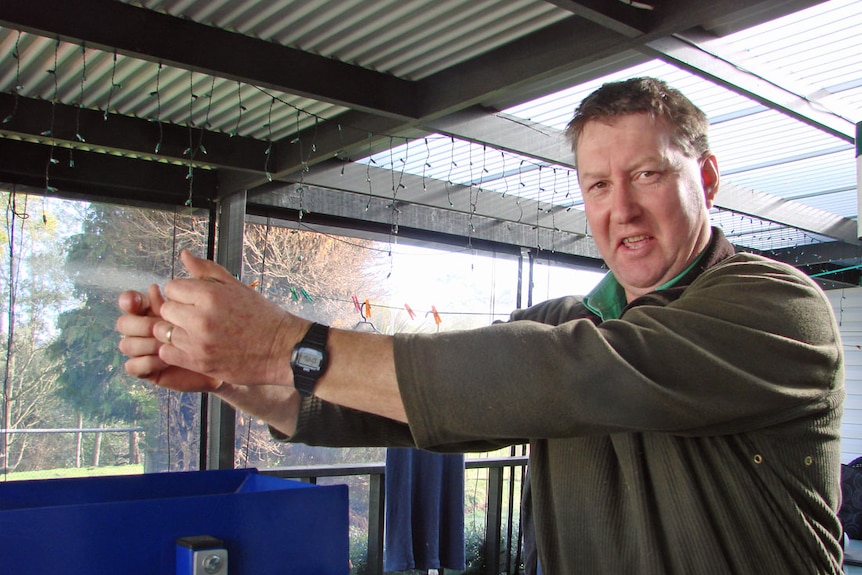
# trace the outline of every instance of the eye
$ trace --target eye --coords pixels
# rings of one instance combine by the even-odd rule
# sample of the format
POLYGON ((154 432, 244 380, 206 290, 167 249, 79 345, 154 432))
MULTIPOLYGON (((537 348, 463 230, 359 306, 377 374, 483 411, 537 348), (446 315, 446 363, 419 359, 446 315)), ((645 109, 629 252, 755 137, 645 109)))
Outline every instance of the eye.
POLYGON ((653 183, 657 181, 662 177, 662 173, 658 171, 649 170, 645 170, 637 173, 636 180, 642 183, 653 183))

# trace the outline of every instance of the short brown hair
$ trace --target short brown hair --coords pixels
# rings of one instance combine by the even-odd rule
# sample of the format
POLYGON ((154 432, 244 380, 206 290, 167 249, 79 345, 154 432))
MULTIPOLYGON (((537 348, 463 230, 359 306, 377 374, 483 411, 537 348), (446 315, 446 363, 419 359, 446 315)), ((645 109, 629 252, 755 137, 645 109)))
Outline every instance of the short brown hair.
POLYGON ((617 82, 606 83, 583 100, 566 129, 566 134, 576 155, 577 151, 577 142, 587 122, 592 121, 606 121, 616 117, 637 113, 648 113, 653 118, 665 118, 673 128, 675 144, 688 156, 699 158, 709 152, 708 133, 709 121, 705 114, 678 90, 671 87, 662 80, 646 77, 640 77, 617 82))

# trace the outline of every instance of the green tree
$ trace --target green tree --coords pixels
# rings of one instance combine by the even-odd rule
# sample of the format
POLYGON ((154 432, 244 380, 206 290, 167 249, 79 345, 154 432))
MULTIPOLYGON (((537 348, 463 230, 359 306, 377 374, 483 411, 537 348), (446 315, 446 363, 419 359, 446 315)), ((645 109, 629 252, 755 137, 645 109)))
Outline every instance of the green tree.
MULTIPOLYGON (((131 288, 144 290, 151 283, 163 284, 169 279, 185 275, 177 256, 183 247, 199 255, 204 253, 207 225, 206 216, 182 209, 170 211, 92 204, 87 210, 80 233, 68 239, 65 269, 80 305, 63 313, 58 322, 59 335, 51 348, 66 366, 59 378, 61 398, 78 411, 90 426, 125 423, 145 427, 146 470, 193 469, 199 464, 200 395, 167 391, 129 377, 121 367, 125 358, 116 350, 117 335, 113 328, 119 313, 115 305, 120 290, 131 288)), ((332 324, 352 290, 368 290, 375 282, 368 263, 377 253, 361 248, 362 242, 346 241, 329 235, 294 230, 278 226, 249 224, 246 228, 244 264, 241 280, 294 313, 332 324)), ((239 415, 237 433, 237 465, 301 463, 308 458, 303 450, 292 453, 273 442, 263 426, 239 415)))
MULTIPOLYGON (((64 362, 64 368, 59 377, 59 396, 81 415, 81 420, 98 427, 110 424, 142 425, 145 429, 145 445, 148 455, 148 469, 188 469, 197 466, 197 457, 188 453, 187 446, 198 442, 197 407, 188 405, 126 374, 122 366, 125 359, 117 348, 117 336, 114 325, 119 314, 116 303, 118 294, 127 287, 145 289, 147 283, 162 283, 173 276, 180 244, 199 253, 204 243, 205 217, 186 211, 181 213, 101 204, 90 204, 80 233, 70 237, 66 245, 66 271, 81 306, 64 312, 58 319, 59 335, 50 350, 64 362), (162 434, 174 441, 162 441, 162 434)), ((98 464, 100 435, 97 434, 92 463, 98 464)))
POLYGON ((6 207, 6 227, 0 231, 3 258, 0 262, 0 336, 2 340, 2 391, 3 403, 1 427, 5 429, 0 444, 0 466, 7 471, 39 468, 40 462, 62 460, 62 453, 58 452, 56 438, 37 437, 15 432, 35 428, 61 426, 68 421, 62 405, 53 395, 60 363, 45 352, 53 330, 53 318, 71 300, 60 270, 62 260, 57 240, 59 231, 57 215, 47 212, 44 202, 31 202, 27 195, 8 190, 0 193, 6 207))

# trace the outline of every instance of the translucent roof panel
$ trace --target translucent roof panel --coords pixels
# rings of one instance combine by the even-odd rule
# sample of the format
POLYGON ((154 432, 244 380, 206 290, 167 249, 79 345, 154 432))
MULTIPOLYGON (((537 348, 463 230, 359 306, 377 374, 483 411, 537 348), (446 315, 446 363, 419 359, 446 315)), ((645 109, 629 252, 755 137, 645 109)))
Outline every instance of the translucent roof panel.
POLYGON ((862 109, 859 105, 858 92, 862 82, 862 43, 859 38, 862 27, 862 3, 857 0, 832 0, 779 19, 707 43, 708 48, 727 56, 731 60, 744 62, 747 70, 770 81, 776 81, 797 91, 801 95, 838 114, 845 115, 853 122, 862 121, 862 109))
POLYGON ((411 141, 359 161, 397 173, 402 172, 426 178, 440 180, 451 184, 478 188, 516 198, 523 197, 554 205, 569 207, 580 205, 582 200, 575 172, 568 167, 541 162, 532 158, 437 134, 421 139, 411 141))
MULTIPOLYGON (((858 217, 856 169, 852 143, 782 112, 769 109, 759 101, 656 58, 649 62, 615 72, 536 100, 507 109, 504 113, 563 130, 581 100, 604 83, 639 76, 659 77, 679 89, 707 114, 711 121, 710 142, 718 159, 723 181, 851 218, 858 217)), ((701 43, 705 51, 736 65, 740 71, 764 83, 773 83, 822 110, 854 123, 862 120, 862 43, 858 40, 862 26, 862 3, 857 0, 834 0, 751 29, 701 43)), ((735 242, 754 249, 774 249, 784 242, 789 246, 826 241, 811 234, 785 229, 780 233, 774 230, 783 226, 752 218, 758 222, 758 230, 741 233, 733 226, 735 242)), ((714 221, 723 227, 734 220, 721 211, 722 216, 714 215, 714 221)))

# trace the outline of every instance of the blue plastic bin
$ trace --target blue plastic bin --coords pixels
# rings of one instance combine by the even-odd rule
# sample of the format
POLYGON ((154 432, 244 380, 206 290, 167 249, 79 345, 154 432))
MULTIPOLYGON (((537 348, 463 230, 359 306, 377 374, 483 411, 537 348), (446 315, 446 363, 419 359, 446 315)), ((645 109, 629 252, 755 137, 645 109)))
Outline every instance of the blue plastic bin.
POLYGON ((344 485, 318 486, 261 475, 248 469, 8 482, 0 484, 0 574, 19 575, 173 575, 176 571, 176 539, 206 535, 223 540, 229 555, 229 575, 344 575, 349 572, 348 491, 344 485))

